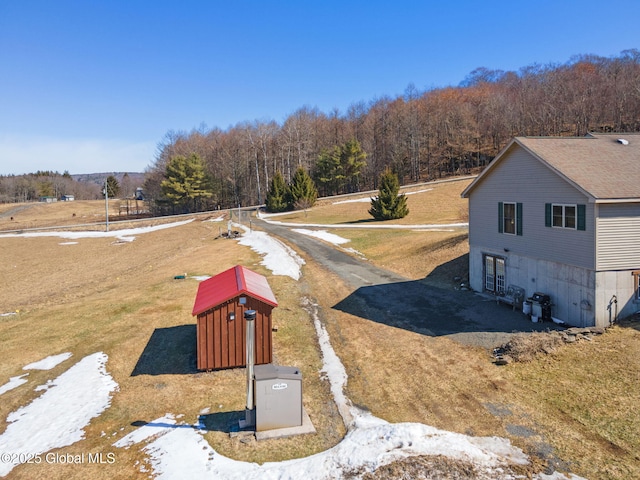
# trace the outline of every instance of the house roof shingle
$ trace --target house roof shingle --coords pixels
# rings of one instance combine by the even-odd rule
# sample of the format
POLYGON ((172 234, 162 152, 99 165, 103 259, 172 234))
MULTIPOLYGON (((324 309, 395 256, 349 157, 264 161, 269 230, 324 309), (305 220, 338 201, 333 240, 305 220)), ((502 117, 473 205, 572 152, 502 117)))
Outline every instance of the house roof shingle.
POLYGON ((640 133, 590 134, 585 137, 516 137, 496 158, 492 163, 463 193, 464 198, 482 179, 511 149, 514 144, 518 144, 544 164, 595 201, 604 200, 619 200, 640 199, 640 133), (622 142, 618 139, 624 139, 627 143, 622 142))

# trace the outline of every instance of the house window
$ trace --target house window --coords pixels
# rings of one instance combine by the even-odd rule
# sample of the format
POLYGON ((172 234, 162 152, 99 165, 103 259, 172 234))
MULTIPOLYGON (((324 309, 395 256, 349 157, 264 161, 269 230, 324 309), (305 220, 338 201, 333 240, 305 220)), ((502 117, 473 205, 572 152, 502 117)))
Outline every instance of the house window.
POLYGON ((523 208, 522 203, 506 202, 499 202, 498 207, 498 226, 499 233, 503 233, 517 235, 523 235, 523 208))
POLYGON ((575 229, 576 227, 576 205, 566 205, 552 204, 552 227, 568 228, 575 229))
POLYGON ((563 228, 585 231, 586 227, 586 206, 582 204, 575 205, 567 204, 557 204, 547 203, 545 206, 545 224, 548 227, 563 228))
POLYGON ((634 284, 634 299, 636 302, 640 302, 640 271, 635 271, 633 272, 632 272, 634 284))
POLYGON ((503 293, 506 289, 506 275, 505 260, 504 258, 491 255, 484 255, 485 285, 485 290, 496 294, 503 293))
POLYGON ((503 229, 504 233, 512 234, 516 234, 516 218, 515 213, 516 207, 515 203, 504 203, 503 229))

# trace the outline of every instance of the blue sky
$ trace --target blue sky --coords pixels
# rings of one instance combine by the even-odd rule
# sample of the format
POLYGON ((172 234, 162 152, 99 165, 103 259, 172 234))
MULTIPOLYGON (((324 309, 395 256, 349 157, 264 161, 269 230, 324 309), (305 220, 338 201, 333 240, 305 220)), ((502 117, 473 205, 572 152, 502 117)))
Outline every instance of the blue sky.
POLYGON ((244 121, 272 119, 279 123, 302 106, 316 107, 327 114, 336 108, 343 114, 352 103, 402 94, 410 83, 420 90, 459 84, 476 67, 513 71, 529 65, 563 63, 579 53, 612 57, 627 49, 640 48, 640 2, 634 0, 611 1, 567 0, 518 2, 513 0, 455 1, 244 1, 135 1, 0 0, 0 174, 18 174, 46 170, 75 173, 142 171, 153 163, 157 144, 169 130, 188 131, 203 124, 224 129, 244 121))

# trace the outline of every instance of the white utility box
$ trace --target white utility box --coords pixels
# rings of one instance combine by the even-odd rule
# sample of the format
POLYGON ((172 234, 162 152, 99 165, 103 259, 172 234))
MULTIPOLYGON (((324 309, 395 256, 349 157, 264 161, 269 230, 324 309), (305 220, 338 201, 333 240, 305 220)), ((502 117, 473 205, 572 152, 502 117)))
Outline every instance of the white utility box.
POLYGON ((256 422, 256 431, 261 431, 292 427, 301 426, 303 421, 302 390, 302 375, 299 369, 295 367, 279 366, 271 364, 255 365, 254 369, 256 422))

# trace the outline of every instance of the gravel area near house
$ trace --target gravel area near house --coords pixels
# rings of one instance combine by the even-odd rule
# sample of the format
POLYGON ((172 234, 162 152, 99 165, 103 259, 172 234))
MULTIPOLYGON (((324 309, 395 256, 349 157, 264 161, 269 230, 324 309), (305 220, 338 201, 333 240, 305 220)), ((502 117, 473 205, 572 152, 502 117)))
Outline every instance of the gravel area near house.
POLYGON ((515 333, 542 331, 561 328, 553 323, 533 323, 521 312, 503 304, 499 304, 490 297, 466 290, 457 290, 448 286, 437 287, 418 280, 411 280, 350 255, 319 239, 292 231, 291 227, 271 224, 257 220, 257 224, 269 233, 289 242, 311 257, 319 264, 336 275, 353 288, 353 292, 332 308, 378 322, 431 336, 445 336, 460 343, 491 349, 507 343, 515 333))

